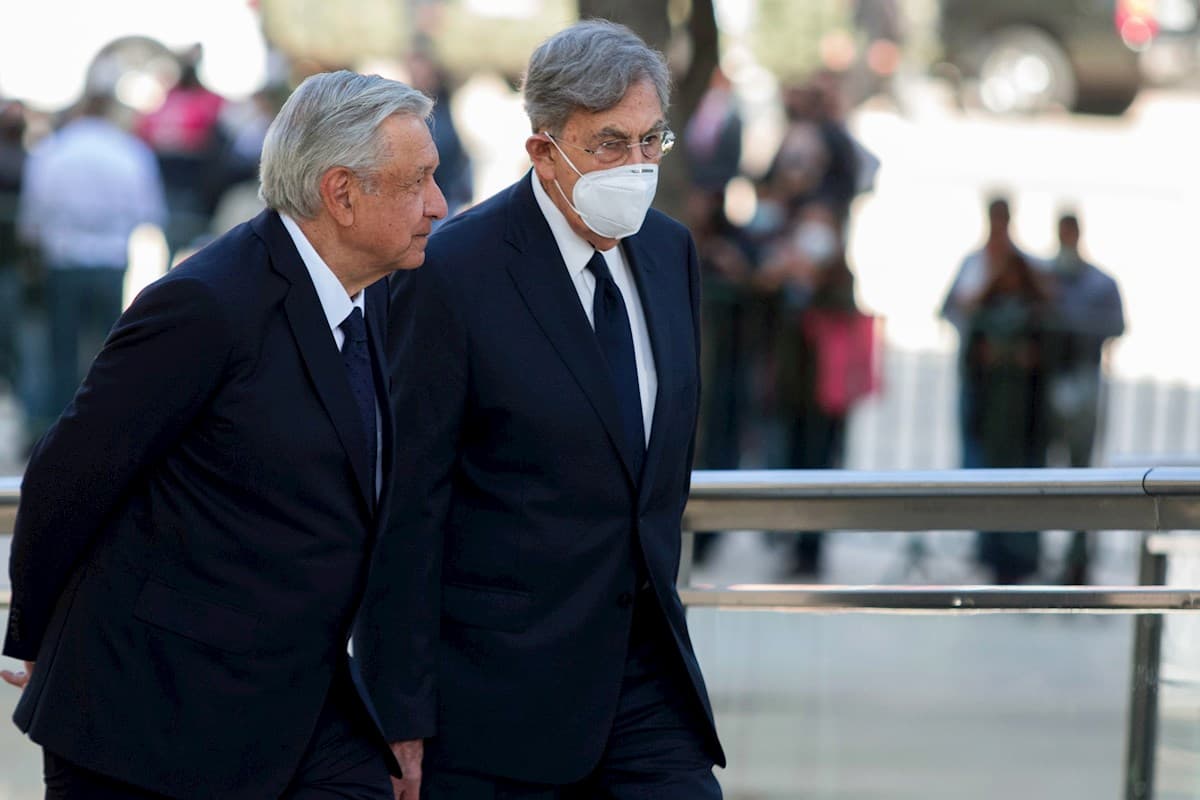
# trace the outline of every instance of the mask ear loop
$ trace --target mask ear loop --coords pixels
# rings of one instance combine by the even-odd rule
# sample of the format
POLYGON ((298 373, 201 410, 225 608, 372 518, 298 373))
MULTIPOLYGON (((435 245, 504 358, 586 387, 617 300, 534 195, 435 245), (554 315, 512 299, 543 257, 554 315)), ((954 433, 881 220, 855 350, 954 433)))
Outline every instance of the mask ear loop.
MULTIPOLYGON (((582 178, 583 174, 573 163, 558 144, 554 138, 546 130, 541 133, 556 149, 572 169, 582 178)), ((556 176, 554 183, 560 194, 571 209, 583 219, 584 216, 566 194, 556 176)))

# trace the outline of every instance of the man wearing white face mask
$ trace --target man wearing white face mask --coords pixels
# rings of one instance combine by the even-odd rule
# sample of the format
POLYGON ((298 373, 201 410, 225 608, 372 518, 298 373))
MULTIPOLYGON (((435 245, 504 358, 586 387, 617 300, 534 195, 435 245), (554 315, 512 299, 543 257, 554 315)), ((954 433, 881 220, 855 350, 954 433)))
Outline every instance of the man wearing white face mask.
POLYGON ((424 785, 429 800, 488 798, 656 798, 660 800, 718 800, 722 795, 711 769, 725 761, 674 581, 679 562, 681 516, 688 493, 699 393, 698 261, 691 237, 680 224, 651 209, 660 161, 674 142, 665 117, 669 79, 663 57, 622 26, 593 19, 573 26, 545 41, 532 56, 523 89, 533 132, 525 144, 534 168, 516 184, 449 222, 431 238, 424 268, 394 283, 392 371, 396 382, 398 447, 404 461, 394 488, 401 494, 391 533, 416 552, 442 552, 443 568, 429 575, 427 591, 440 597, 440 613, 430 619, 430 635, 440 637, 436 674, 428 688, 438 698, 438 731, 426 749, 424 785))

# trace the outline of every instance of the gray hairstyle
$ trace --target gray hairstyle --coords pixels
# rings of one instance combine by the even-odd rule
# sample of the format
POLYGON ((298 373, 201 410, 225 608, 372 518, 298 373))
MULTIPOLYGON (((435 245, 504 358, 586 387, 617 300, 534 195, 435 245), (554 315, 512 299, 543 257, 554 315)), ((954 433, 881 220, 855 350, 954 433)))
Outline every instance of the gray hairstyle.
POLYGON ((573 25, 547 39, 532 54, 523 87, 525 108, 535 133, 542 131, 560 132, 571 114, 578 110, 593 112, 606 110, 618 105, 633 84, 647 79, 654 85, 664 112, 669 105, 670 77, 664 56, 648 46, 629 28, 606 20, 590 19, 573 25))
POLYGON ((316 216, 321 206, 320 183, 322 176, 331 168, 341 166, 360 174, 368 175, 376 170, 386 156, 382 151, 378 129, 392 115, 401 114, 427 120, 432 110, 432 101, 419 91, 400 82, 343 70, 313 75, 303 81, 286 101, 267 131, 261 157, 259 196, 268 207, 297 218, 310 219, 316 216))

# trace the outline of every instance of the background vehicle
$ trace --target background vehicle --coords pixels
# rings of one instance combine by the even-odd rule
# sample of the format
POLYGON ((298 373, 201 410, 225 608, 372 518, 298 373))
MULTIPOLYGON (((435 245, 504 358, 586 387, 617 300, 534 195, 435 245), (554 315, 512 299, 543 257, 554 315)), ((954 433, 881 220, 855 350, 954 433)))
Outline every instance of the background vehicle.
POLYGON ((994 112, 1036 111, 1056 107, 1091 113, 1119 114, 1129 107, 1144 84, 1187 72, 1195 63, 1198 0, 949 0, 940 0, 940 31, 944 60, 967 98, 994 112), (1153 74, 1145 68, 1153 64, 1153 74))

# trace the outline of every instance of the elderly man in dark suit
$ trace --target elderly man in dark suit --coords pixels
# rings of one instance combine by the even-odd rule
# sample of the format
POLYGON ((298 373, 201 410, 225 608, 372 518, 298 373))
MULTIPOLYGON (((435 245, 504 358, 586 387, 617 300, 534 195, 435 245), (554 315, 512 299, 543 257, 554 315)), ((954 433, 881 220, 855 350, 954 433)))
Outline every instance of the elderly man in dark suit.
POLYGON ((674 140, 665 120, 669 78, 663 58, 622 25, 588 20, 558 33, 537 48, 523 88, 533 131, 526 144, 534 169, 514 185, 445 224, 432 238, 425 267, 393 278, 393 372, 397 385, 397 424, 407 466, 397 474, 395 519, 389 534, 415 552, 440 549, 442 569, 426 577, 432 591, 441 579, 437 670, 438 734, 426 746, 425 781, 428 798, 641 798, 701 800, 721 797, 712 769, 724 759, 676 587, 682 510, 687 499, 698 401, 698 265, 693 241, 682 225, 648 208, 654 194, 659 162, 674 140))
MULTIPOLYGON (((432 709, 410 704, 411 717, 391 728, 393 759, 347 658, 347 644, 391 501, 394 448, 389 388, 381 363, 387 312, 386 275, 421 265, 431 223, 445 214, 445 202, 432 177, 439 159, 426 125, 431 103, 410 86, 341 71, 310 77, 289 99, 268 132, 262 160, 262 196, 271 210, 236 228, 142 292, 113 330, 69 408, 36 447, 25 475, 11 558, 13 598, 4 653, 27 662, 26 671, 4 676, 25 688, 14 719, 44 750, 48 798, 392 798, 389 767, 406 769, 395 795, 418 795, 420 740, 432 731, 432 709)), ((421 608, 389 607, 395 623, 377 659, 405 661, 421 643, 405 635, 405 619, 422 619, 421 608)), ((388 698, 412 696, 397 669, 388 698)), ((402 583, 408 576, 393 564, 388 579, 402 583)))

